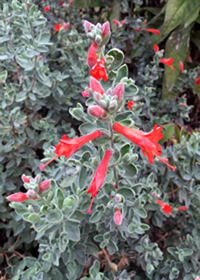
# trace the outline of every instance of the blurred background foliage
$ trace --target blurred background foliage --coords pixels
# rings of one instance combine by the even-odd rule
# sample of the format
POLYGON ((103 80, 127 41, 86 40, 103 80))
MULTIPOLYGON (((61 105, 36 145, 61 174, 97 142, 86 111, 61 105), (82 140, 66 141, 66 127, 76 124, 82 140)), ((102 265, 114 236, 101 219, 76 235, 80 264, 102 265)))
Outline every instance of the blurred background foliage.
MULTIPOLYGON (((200 274, 198 259, 200 254, 199 235, 199 180, 200 162, 199 151, 200 139, 199 134, 200 90, 195 81, 199 74, 200 52, 200 42, 199 35, 200 17, 199 13, 200 5, 198 0, 159 0, 124 0, 120 1, 74 0, 71 6, 67 0, 57 1, 46 0, 42 1, 21 0, 6 1, 0 0, 0 103, 0 160, 0 268, 2 279, 75 279, 154 279, 178 279, 191 280, 200 274), (92 242, 92 237, 89 245, 84 243, 71 246, 69 251, 62 256, 60 263, 56 258, 50 262, 41 256, 48 246, 54 251, 53 237, 48 233, 46 239, 40 239, 34 228, 8 205, 5 197, 14 192, 23 191, 21 176, 24 173, 33 177, 40 172, 39 165, 42 158, 50 153, 48 149, 57 143, 64 133, 71 137, 80 134, 78 127, 82 122, 69 113, 69 108, 76 107, 79 102, 86 112, 85 100, 80 93, 87 88, 89 81, 89 71, 86 61, 87 53, 90 43, 85 34, 82 21, 88 20, 95 24, 110 21, 113 34, 107 46, 107 51, 115 46, 124 52, 124 62, 128 64, 129 76, 135 81, 140 91, 133 98, 135 102, 134 121, 139 128, 149 132, 155 123, 164 127, 164 154, 177 165, 177 170, 174 174, 159 163, 151 167, 141 154, 136 164, 142 165, 134 182, 133 190, 138 196, 138 208, 142 209, 146 200, 155 190, 158 194, 167 191, 170 201, 178 204, 185 203, 191 210, 186 214, 179 214, 169 222, 163 214, 155 212, 155 206, 151 202, 145 203, 145 210, 149 215, 140 212, 129 231, 126 242, 121 232, 118 237, 110 235, 106 227, 100 230, 98 224, 102 224, 103 216, 91 225, 90 231, 99 236, 92 242), (153 44, 158 44, 160 49, 164 51, 164 57, 173 59, 174 72, 167 66, 158 66, 159 57, 153 50, 153 44), (64 24, 70 22, 69 28, 53 35, 55 23, 64 24), (108 253, 103 250, 111 240, 117 243, 118 247, 108 253), (126 19, 126 23, 118 29, 112 22, 113 18, 119 21, 126 19), (160 30, 160 36, 153 35, 144 29, 155 28, 160 30), (179 61, 183 61, 185 70, 182 74, 179 66, 179 61), (76 267, 77 263, 85 266, 83 272, 76 267), (50 10, 44 14, 44 8, 50 4, 50 10), (83 257, 79 256, 84 249, 87 253, 83 257), (41 274, 41 264, 46 272, 41 274), (143 223, 151 225, 150 230, 143 223), (130 237, 136 231, 136 236, 130 237), (104 241, 104 245, 98 246, 104 241)), ((63 179, 63 169, 54 167, 53 173, 54 179, 65 186, 63 179)), ((52 174, 49 169, 43 179, 49 178, 52 174)), ((85 230, 82 216, 82 233, 85 230)), ((74 188, 71 193, 76 194, 74 188)))

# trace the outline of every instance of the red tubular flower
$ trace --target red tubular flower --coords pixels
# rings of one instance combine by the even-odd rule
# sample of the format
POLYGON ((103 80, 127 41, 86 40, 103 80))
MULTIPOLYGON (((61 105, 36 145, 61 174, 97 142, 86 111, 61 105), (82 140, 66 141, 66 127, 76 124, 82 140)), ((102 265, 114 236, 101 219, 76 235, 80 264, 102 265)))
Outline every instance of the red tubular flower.
POLYGON ((182 74, 184 71, 184 65, 182 61, 179 62, 180 67, 182 74))
POLYGON ((73 2, 73 0, 70 0, 69 3, 70 6, 72 6, 73 2))
POLYGON ((146 31, 150 32, 156 35, 159 35, 160 31, 156 29, 146 29, 146 31))
MULTIPOLYGON (((8 200, 12 202, 22 202, 30 199, 30 197, 29 199, 26 193, 18 192, 20 193, 16 193, 11 195, 7 197, 8 200)), ((34 201, 37 197, 35 196, 35 197, 31 199, 34 199, 34 201)))
POLYGON ((176 209, 179 211, 185 211, 189 209, 189 208, 185 206, 182 206, 176 209))
POLYGON ((170 59, 160 59, 160 62, 167 65, 171 67, 172 71, 173 70, 175 69, 172 67, 173 58, 168 58, 170 59))
POLYGON ((116 209, 115 212, 114 216, 114 220, 117 225, 121 225, 122 221, 122 216, 120 210, 121 209, 116 209))
POLYGON ((124 91, 124 84, 123 83, 119 83, 114 89, 113 94, 113 96, 117 96, 118 100, 118 101, 123 97, 124 91))
POLYGON ((131 109, 134 105, 134 102, 132 101, 128 101, 128 106, 126 107, 130 110, 128 111, 131 111, 131 109))
POLYGON ((100 80, 102 77, 105 82, 106 80, 107 82, 108 78, 105 68, 104 64, 105 62, 104 58, 101 58, 100 61, 97 62, 93 67, 90 72, 90 73, 92 76, 93 77, 98 80, 100 80))
POLYGON ((154 43, 154 48, 155 52, 158 52, 159 51, 159 47, 155 44, 154 43))
POLYGON ((49 11, 50 7, 50 5, 47 5, 44 9, 44 13, 47 13, 45 12, 49 11))
POLYGON ((163 211, 167 214, 171 215, 171 213, 172 207, 169 205, 157 199, 156 200, 156 201, 161 207, 163 211))
POLYGON ((110 31, 110 24, 108 20, 107 22, 105 22, 102 26, 101 30, 102 32, 102 37, 104 38, 109 35, 110 31))
POLYGON ((64 30, 67 30, 70 24, 69 22, 68 22, 64 24, 64 30))
POLYGON ((97 92, 101 94, 102 95, 104 94, 104 90, 101 85, 99 81, 92 77, 90 79, 90 86, 93 92, 97 92))
POLYGON ((136 27, 136 31, 140 32, 141 30, 142 29, 138 27, 137 29, 136 27))
POLYGON ((56 24, 54 26, 55 31, 52 33, 54 34, 60 30, 63 26, 64 25, 56 24))
POLYGON ((53 152, 58 155, 56 156, 48 162, 45 164, 40 165, 40 169, 43 171, 44 171, 44 167, 57 158, 63 155, 66 157, 64 158, 68 158, 72 155, 80 148, 85 144, 90 141, 101 136, 101 132, 98 130, 97 130, 92 133, 84 136, 72 139, 69 138, 65 135, 59 140, 60 144, 56 145, 56 150, 53 152))
POLYGON ((60 0, 59 3, 60 7, 61 6, 65 3, 61 0, 60 0))
POLYGON ((196 85, 199 85, 200 83, 200 75, 195 81, 196 85))
POLYGON ((121 25, 124 25, 126 23, 126 19, 125 19, 121 21, 121 25))
POLYGON ((157 127, 156 123, 152 131, 148 133, 146 133, 141 130, 136 130, 131 128, 125 127, 120 124, 116 122, 116 123, 113 124, 113 130, 118 132, 131 141, 136 145, 140 146, 144 155, 147 157, 150 164, 153 164, 154 156, 158 157, 158 159, 174 170, 175 168, 167 163, 166 160, 159 157, 161 154, 161 147, 157 142, 165 136, 161 133, 162 127, 157 127))
POLYGON ((96 50, 97 46, 93 41, 92 44, 89 49, 87 57, 87 62, 89 67, 91 68, 95 66, 97 62, 98 57, 96 53, 96 50))
POLYGON ((91 193, 92 198, 89 209, 87 211, 90 215, 91 213, 91 209, 94 197, 96 196, 103 183, 107 173, 107 169, 110 157, 112 156, 112 152, 111 149, 107 149, 109 150, 106 150, 104 157, 97 169, 94 175, 93 179, 87 192, 87 194, 91 193))
POLYGON ((120 24, 120 22, 119 21, 114 19, 112 22, 115 24, 116 28, 119 28, 120 24))

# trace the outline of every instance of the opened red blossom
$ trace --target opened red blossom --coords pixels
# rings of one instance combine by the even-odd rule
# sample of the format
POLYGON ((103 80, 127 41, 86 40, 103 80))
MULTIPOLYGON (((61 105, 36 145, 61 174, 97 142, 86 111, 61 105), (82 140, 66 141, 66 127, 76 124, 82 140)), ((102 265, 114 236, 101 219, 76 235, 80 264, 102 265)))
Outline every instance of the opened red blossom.
POLYGON ((154 43, 154 48, 155 52, 158 52, 159 51, 159 47, 155 44, 154 43))
POLYGON ((179 64, 182 74, 184 71, 184 65, 182 61, 180 61, 179 64))
POLYGON ((161 152, 162 151, 161 147, 157 142, 165 136, 161 133, 162 127, 158 127, 156 123, 152 131, 148 133, 143 132, 142 130, 138 130, 123 126, 116 122, 113 125, 113 130, 118 132, 131 141, 136 145, 140 146, 144 155, 148 158, 150 164, 153 164, 154 156, 155 156, 161 161, 174 170, 176 167, 172 166, 167 163, 167 159, 163 158, 160 158, 161 152))
POLYGON ((173 65, 172 67, 173 58, 169 58, 167 59, 160 59, 160 62, 171 67, 172 70, 174 70, 173 65))
POLYGON ((68 158, 71 156, 80 148, 85 144, 90 141, 101 136, 101 132, 98 130, 97 130, 92 133, 84 136, 72 139, 66 137, 68 136, 64 135, 63 136, 59 141, 61 143, 55 146, 56 148, 54 152, 54 153, 58 155, 56 156, 45 164, 41 164, 40 167, 41 170, 44 171, 44 167, 46 166, 54 160, 59 157, 63 155, 66 157, 64 158, 68 158))
POLYGON ((134 102, 132 101, 128 101, 128 103, 127 107, 129 110, 130 111, 132 110, 130 109, 134 106, 134 102))
POLYGON ((90 72, 91 76, 98 80, 102 79, 101 78, 105 81, 109 80, 108 79, 107 72, 106 74, 105 65, 104 67, 105 62, 104 58, 100 58, 100 59, 93 67, 90 72))
POLYGON ((112 155, 112 153, 111 149, 107 149, 109 150, 106 150, 104 157, 100 164, 95 172, 93 179, 87 192, 87 194, 91 193, 92 198, 90 206, 88 210, 88 213, 91 213, 91 209, 94 197, 96 196, 103 183, 107 173, 107 171, 109 160, 112 155))
POLYGON ((198 86, 200 83, 200 75, 195 81, 195 82, 198 86))
POLYGON ((47 13, 45 12, 49 11, 50 7, 50 5, 47 5, 44 9, 44 13, 47 13))
POLYGON ((169 205, 165 203, 164 202, 157 199, 156 198, 156 202, 160 205, 162 209, 166 214, 171 215, 171 213, 172 207, 169 205))
POLYGON ((63 26, 64 25, 56 24, 54 26, 55 31, 52 33, 54 34, 60 30, 63 26))

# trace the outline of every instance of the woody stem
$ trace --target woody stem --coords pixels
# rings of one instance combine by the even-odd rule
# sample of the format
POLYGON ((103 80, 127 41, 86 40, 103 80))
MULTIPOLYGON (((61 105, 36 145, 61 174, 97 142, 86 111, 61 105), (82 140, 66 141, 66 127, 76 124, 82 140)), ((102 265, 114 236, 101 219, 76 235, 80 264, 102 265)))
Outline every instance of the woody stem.
MULTIPOLYGON (((109 122, 110 135, 111 139, 111 148, 114 149, 114 139, 112 127, 112 122, 109 122)), ((118 189, 118 178, 115 166, 113 167, 114 173, 115 182, 117 187, 118 189)))

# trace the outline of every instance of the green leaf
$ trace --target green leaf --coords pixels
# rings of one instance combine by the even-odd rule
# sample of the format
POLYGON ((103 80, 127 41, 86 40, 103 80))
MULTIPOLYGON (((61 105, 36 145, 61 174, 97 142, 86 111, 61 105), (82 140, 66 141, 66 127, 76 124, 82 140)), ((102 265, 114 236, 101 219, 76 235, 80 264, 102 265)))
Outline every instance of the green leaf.
POLYGON ((89 275, 93 278, 91 279, 95 279, 95 278, 99 272, 100 266, 100 265, 99 261, 95 260, 92 266, 89 271, 89 275))
POLYGON ((7 36, 3 36, 1 37, 0 38, 0 44, 5 42, 9 41, 10 38, 7 36))
POLYGON ((125 169, 124 177, 129 178, 134 178, 137 173, 137 169, 134 164, 130 164, 128 165, 124 165, 124 171, 125 169))
POLYGON ((28 220, 33 223, 40 221, 40 215, 37 213, 33 213, 28 216, 28 220))
POLYGON ((140 217, 142 218, 146 218, 147 217, 147 213, 145 209, 143 208, 134 208, 134 212, 140 217))
POLYGON ((163 129, 162 134, 163 132, 164 136, 159 142, 159 144, 163 144, 165 142, 169 139, 170 139, 170 138, 175 132, 176 124, 170 123, 172 124, 163 125, 163 129))
POLYGON ((128 68, 126 64, 123 65, 118 69, 116 78, 115 79, 115 84, 117 84, 121 82, 121 78, 122 80, 123 78, 128 76, 128 68))
POLYGON ((1 71, 0 78, 0 82, 4 82, 4 84, 7 78, 8 73, 7 72, 5 69, 2 73, 1 71))
POLYGON ((55 224, 60 222, 61 220, 62 222, 63 216, 63 215, 61 211, 57 209, 54 210, 46 215, 46 220, 51 223, 55 224))
POLYGON ((100 206, 102 207, 98 207, 98 209, 94 212, 92 214, 89 220, 90 223, 94 223, 98 222, 101 218, 103 214, 104 207, 100 206))
POLYGON ((56 194, 57 203, 60 210, 61 208, 62 210, 63 205, 64 197, 63 193, 61 189, 57 189, 56 194))
POLYGON ((16 58, 17 63, 23 68, 27 70, 28 72, 28 70, 32 70, 34 67, 34 61, 31 59, 27 59, 29 58, 22 56, 24 55, 17 55, 16 58))
POLYGON ((132 198, 136 195, 135 194, 133 190, 129 188, 124 187, 119 189, 118 188, 117 193, 122 195, 123 197, 131 199, 132 198))
POLYGON ((184 257, 189 256, 191 256, 193 254, 193 250, 189 248, 184 248, 183 250, 182 248, 183 254, 184 257))
POLYGON ((39 45, 48 45, 49 43, 49 42, 51 35, 49 32, 45 32, 41 34, 40 35, 38 39, 39 45))
POLYGON ((112 56, 113 56, 114 60, 112 64, 111 65, 110 69, 109 69, 110 71, 115 69, 119 67, 122 63, 124 58, 124 56, 123 52, 116 48, 114 48, 110 50, 107 54, 107 55, 112 56))
POLYGON ((86 187, 90 173, 90 170, 84 166, 82 166, 81 169, 79 176, 79 186, 82 190, 83 189, 86 187))
POLYGON ((199 0, 193 0, 189 1, 181 0, 168 0, 166 5, 166 9, 164 25, 161 36, 162 40, 163 39, 174 29, 182 23, 185 23, 185 21, 188 17, 189 14, 193 11, 194 14, 195 10, 199 8, 199 0))
POLYGON ((167 65, 165 65, 164 81, 163 86, 163 99, 166 99, 173 98, 175 94, 171 92, 176 81, 180 73, 180 69, 179 62, 181 61, 184 63, 188 50, 189 46, 189 42, 190 32, 192 25, 190 25, 186 28, 183 28, 183 25, 182 25, 172 33, 168 39, 166 44, 165 53, 165 57, 168 58, 173 58, 173 62, 172 64, 175 69, 173 70, 167 65))
POLYGON ((66 233, 68 238, 73 241, 77 241, 76 242, 80 240, 80 235, 79 222, 71 220, 69 220, 63 223, 63 228, 66 233))
POLYGON ((97 127, 93 124, 91 123, 87 123, 87 122, 83 124, 79 127, 80 132, 84 135, 90 134, 91 133, 95 131, 96 129, 97 131, 97 127))

